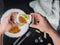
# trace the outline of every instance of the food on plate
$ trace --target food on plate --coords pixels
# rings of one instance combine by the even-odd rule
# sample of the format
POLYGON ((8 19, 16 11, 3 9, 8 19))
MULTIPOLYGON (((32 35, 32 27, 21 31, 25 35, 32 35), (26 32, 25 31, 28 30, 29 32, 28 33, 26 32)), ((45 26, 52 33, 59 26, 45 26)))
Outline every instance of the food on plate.
POLYGON ((31 19, 30 18, 28 14, 22 14, 23 17, 27 20, 31 19))
POLYGON ((18 19, 20 26, 22 26, 27 23, 27 19, 28 21, 30 17, 28 16, 30 15, 25 14, 21 14, 18 18, 18 19))
POLYGON ((24 17, 20 16, 19 17, 19 22, 22 23, 26 23, 26 19, 24 17))
POLYGON ((20 29, 16 26, 12 28, 8 31, 11 33, 15 33, 13 34, 20 32, 20 29))
POLYGON ((10 24, 14 23, 16 22, 14 22, 18 13, 19 12, 12 12, 11 15, 9 23, 12 23, 10 24))
POLYGON ((18 20, 19 18, 19 22, 20 26, 22 26, 27 23, 26 19, 24 17, 20 16, 19 16, 18 20))
POLYGON ((15 12, 13 13, 12 14, 12 18, 14 18, 15 19, 18 13, 19 12, 15 12))

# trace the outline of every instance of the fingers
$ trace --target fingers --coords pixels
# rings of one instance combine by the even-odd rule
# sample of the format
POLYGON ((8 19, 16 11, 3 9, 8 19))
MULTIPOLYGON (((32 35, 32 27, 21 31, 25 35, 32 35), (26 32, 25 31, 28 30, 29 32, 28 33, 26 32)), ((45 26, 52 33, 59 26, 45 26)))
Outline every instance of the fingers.
POLYGON ((35 16, 35 13, 31 13, 32 17, 32 24, 36 24, 34 23, 38 21, 36 14, 35 16))
POLYGON ((12 12, 11 15, 18 14, 18 12, 12 12))
POLYGON ((30 24, 30 27, 34 28, 38 28, 37 25, 33 24, 30 24))
POLYGON ((18 25, 19 24, 15 23, 12 25, 13 27, 18 26, 18 25))
POLYGON ((19 12, 13 12, 9 14, 7 14, 9 15, 5 17, 5 20, 8 20, 6 21, 10 20, 11 16, 13 16, 13 14, 17 14, 19 12))
POLYGON ((36 13, 31 13, 31 15, 38 19, 40 18, 40 14, 36 13))
POLYGON ((10 13, 9 15, 5 17, 5 20, 9 21, 8 20, 10 19, 11 15, 10 13))
POLYGON ((38 28, 36 24, 34 23, 42 21, 44 16, 40 15, 42 14, 36 13, 31 13, 31 14, 33 17, 32 24, 31 22, 30 27, 37 28, 38 28))
POLYGON ((13 27, 18 26, 18 23, 15 23, 11 21, 9 21, 9 24, 13 27))
POLYGON ((46 17, 42 16, 40 13, 34 12, 36 13, 31 13, 32 17, 33 16, 38 20, 40 20, 46 17))

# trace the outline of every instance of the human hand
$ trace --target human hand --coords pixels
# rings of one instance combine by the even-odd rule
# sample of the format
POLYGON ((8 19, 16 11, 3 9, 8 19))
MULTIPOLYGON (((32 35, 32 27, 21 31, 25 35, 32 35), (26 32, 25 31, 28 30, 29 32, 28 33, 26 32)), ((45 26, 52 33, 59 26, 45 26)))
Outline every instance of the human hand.
POLYGON ((17 14, 17 12, 13 12, 11 13, 3 19, 2 23, 1 24, 1 32, 3 32, 3 33, 10 30, 12 27, 16 26, 18 25, 14 23, 14 20, 13 15, 16 14, 17 14))
POLYGON ((30 27, 36 28, 39 29, 40 31, 45 32, 47 33, 49 30, 54 29, 52 27, 46 18, 47 18, 38 13, 31 13, 31 14, 34 17, 34 20, 32 21, 32 24, 30 24, 30 27), (40 22, 38 24, 34 24, 34 22, 40 22), (35 21, 34 21, 35 20, 35 21))

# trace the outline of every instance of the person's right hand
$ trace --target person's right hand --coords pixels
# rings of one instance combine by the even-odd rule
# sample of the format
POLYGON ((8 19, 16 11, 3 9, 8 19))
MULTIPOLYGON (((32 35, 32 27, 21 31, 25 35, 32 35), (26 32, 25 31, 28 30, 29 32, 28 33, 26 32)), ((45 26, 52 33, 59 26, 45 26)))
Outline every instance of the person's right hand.
POLYGON ((36 23, 35 25, 33 20, 31 25, 30 23, 30 27, 36 28, 43 32, 46 32, 46 34, 49 30, 54 29, 52 27, 46 18, 47 17, 45 17, 38 13, 31 13, 31 14, 34 18, 35 22, 39 21, 39 22, 36 26, 36 23))

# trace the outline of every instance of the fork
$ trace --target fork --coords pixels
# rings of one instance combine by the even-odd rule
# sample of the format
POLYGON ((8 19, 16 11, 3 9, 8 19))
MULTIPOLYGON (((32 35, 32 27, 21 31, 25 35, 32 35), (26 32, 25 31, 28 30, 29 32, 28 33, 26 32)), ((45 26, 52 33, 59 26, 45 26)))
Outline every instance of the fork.
POLYGON ((20 45, 26 38, 30 36, 31 32, 29 31, 25 36, 17 45, 20 45))
POLYGON ((20 43, 16 44, 19 45, 28 37, 29 37, 31 33, 30 30, 20 42, 19 39, 20 41, 20 38, 19 38, 12 44, 15 45, 19 40, 19 42, 20 43))

